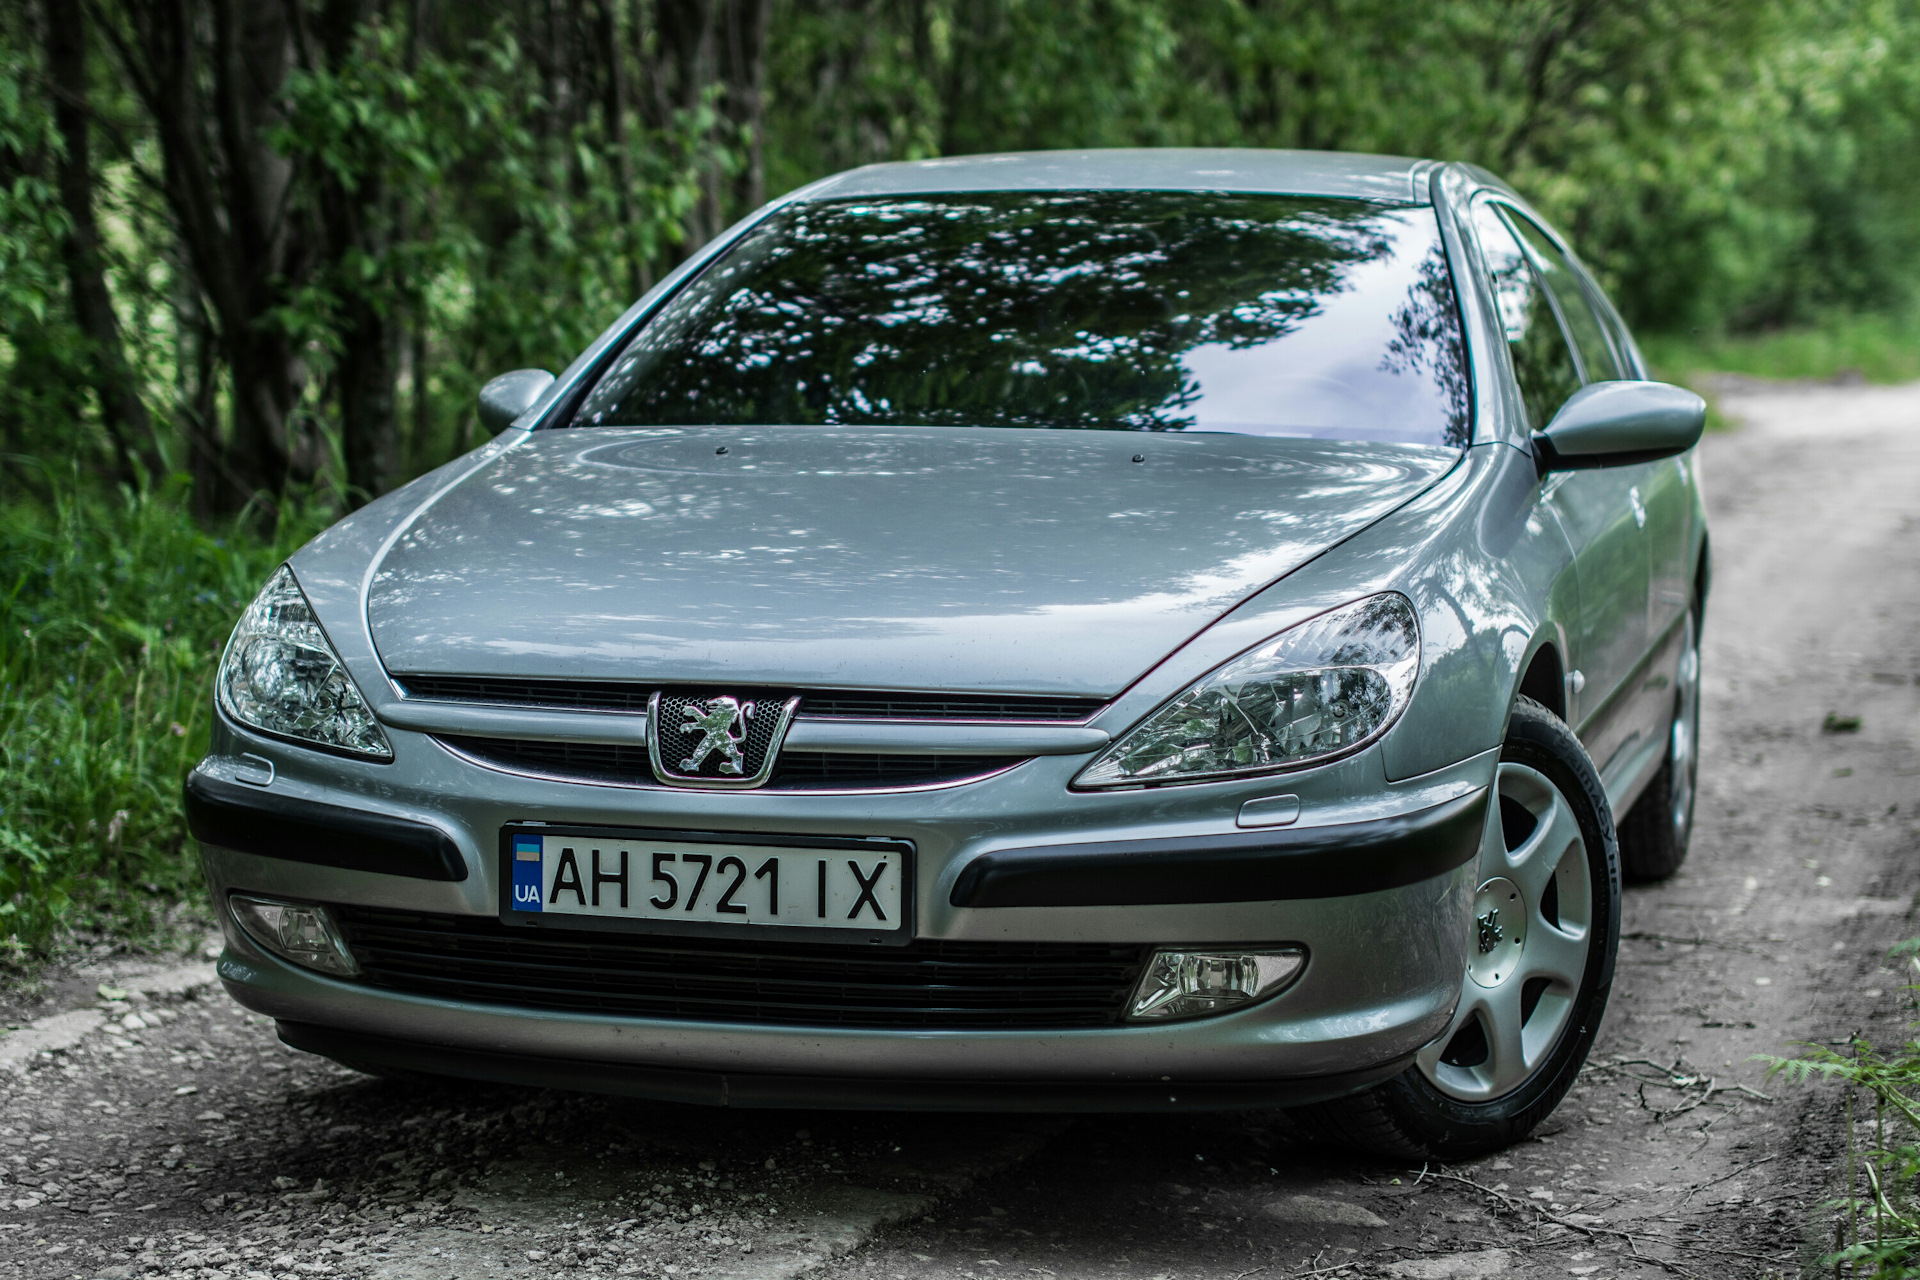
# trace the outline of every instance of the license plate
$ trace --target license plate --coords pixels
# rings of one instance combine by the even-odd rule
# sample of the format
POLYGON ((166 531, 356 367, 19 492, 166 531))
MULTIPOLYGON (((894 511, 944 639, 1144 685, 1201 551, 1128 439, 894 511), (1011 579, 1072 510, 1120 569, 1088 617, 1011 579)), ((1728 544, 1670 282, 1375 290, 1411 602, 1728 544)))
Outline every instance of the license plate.
POLYGON ((730 925, 893 933, 904 926, 911 848, 900 842, 739 843, 587 829, 531 830, 509 828, 503 841, 508 864, 506 916, 527 924, 566 916, 570 922, 628 922, 695 927, 699 933, 730 925))

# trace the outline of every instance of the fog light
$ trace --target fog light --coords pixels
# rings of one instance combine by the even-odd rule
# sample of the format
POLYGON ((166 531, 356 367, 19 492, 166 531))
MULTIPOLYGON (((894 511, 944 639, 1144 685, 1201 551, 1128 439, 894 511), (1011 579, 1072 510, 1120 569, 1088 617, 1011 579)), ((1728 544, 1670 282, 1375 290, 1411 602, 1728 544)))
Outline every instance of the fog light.
POLYGON ((273 953, 295 963, 327 974, 350 975, 358 973, 358 966, 324 906, 289 903, 235 894, 229 900, 234 916, 249 936, 273 953))
POLYGON ((1285 988, 1304 966, 1305 952, 1293 947, 1258 952, 1161 950, 1154 954, 1137 988, 1128 1017, 1137 1020, 1168 1020, 1220 1013, 1265 999, 1285 988))

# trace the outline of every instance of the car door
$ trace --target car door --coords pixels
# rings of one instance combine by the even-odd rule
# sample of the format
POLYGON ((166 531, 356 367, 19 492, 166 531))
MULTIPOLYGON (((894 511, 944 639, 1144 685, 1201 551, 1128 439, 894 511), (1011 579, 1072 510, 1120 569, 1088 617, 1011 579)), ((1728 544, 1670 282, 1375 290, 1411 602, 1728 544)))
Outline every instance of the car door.
MULTIPOLYGON (((1665 642, 1669 642, 1695 596, 1694 523, 1695 515, 1693 458, 1683 456, 1644 466, 1642 496, 1647 509, 1651 580, 1649 628, 1651 645, 1657 652, 1665 642)), ((1595 309, 1615 349, 1623 378, 1644 378, 1648 376, 1626 333, 1625 326, 1592 279, 1582 273, 1595 309)))
MULTIPOLYGON (((1542 482, 1542 497, 1554 511, 1572 545, 1580 599, 1580 622, 1569 665, 1580 674, 1569 691, 1569 716, 1604 774, 1606 764, 1628 750, 1644 731, 1630 680, 1647 647, 1650 564, 1641 466, 1555 473, 1542 482)), ((1619 376, 1617 359, 1556 248, 1552 256, 1530 251, 1529 239, 1552 242, 1508 206, 1486 199, 1474 206, 1474 224, 1492 279, 1520 388, 1533 429, 1544 428, 1568 396, 1586 382, 1619 376), (1565 290, 1570 289, 1578 307, 1564 306, 1565 290)))
MULTIPOLYGON (((1621 684, 1610 693, 1591 729, 1595 755, 1611 795, 1628 797, 1658 756, 1672 707, 1672 678, 1677 657, 1678 625, 1692 597, 1687 550, 1692 513, 1690 464, 1683 458, 1616 467, 1616 481, 1626 481, 1628 505, 1639 528, 1648 564, 1646 635, 1621 684)), ((1535 267, 1555 297, 1589 381, 1638 378, 1644 376, 1624 332, 1591 279, 1541 228, 1511 208, 1503 211, 1526 245, 1535 267)))

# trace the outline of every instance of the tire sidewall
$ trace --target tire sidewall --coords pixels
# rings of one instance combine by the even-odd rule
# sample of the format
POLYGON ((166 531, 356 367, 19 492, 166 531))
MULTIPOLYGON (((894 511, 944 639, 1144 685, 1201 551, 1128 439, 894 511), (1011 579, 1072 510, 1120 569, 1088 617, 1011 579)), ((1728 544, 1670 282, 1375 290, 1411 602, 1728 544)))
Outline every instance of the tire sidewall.
MULTIPOLYGON (((1676 719, 1691 710, 1690 731, 1692 738, 1687 766, 1687 810, 1684 824, 1675 824, 1669 811, 1667 822, 1676 857, 1676 868, 1690 846, 1699 794, 1698 775, 1701 754, 1700 743, 1702 693, 1701 686, 1701 614, 1697 605, 1691 609, 1691 634, 1694 671, 1691 689, 1678 691, 1674 713, 1676 719), (1690 709, 1682 704, 1689 699, 1693 702, 1690 709)), ((1669 769, 1672 762, 1672 749, 1669 745, 1669 769)), ((1683 651, 1682 662, 1688 656, 1683 651)))
POLYGON ((1609 806, 1590 758, 1566 724, 1530 698, 1516 702, 1500 757, 1502 763, 1523 764, 1545 775, 1575 812, 1586 849, 1594 910, 1586 968, 1565 1030, 1542 1066, 1516 1090, 1487 1102, 1466 1102, 1443 1093, 1416 1066, 1380 1087, 1401 1123, 1436 1156, 1455 1159, 1511 1144, 1546 1117, 1571 1087, 1593 1044, 1609 997, 1620 927, 1621 887, 1618 846, 1609 806))

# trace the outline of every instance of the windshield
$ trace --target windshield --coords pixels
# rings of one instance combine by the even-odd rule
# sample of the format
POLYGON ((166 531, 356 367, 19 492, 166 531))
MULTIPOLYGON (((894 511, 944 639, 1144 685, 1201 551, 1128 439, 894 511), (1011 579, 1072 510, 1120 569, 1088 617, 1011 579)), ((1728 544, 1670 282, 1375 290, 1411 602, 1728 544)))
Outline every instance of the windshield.
POLYGON ((1198 431, 1465 446, 1469 432, 1466 367, 1456 301, 1433 210, 1338 199, 1181 192, 1004 192, 796 204, 775 212, 668 300, 606 369, 567 425, 913 425, 1198 431))

